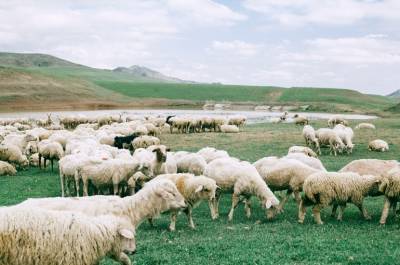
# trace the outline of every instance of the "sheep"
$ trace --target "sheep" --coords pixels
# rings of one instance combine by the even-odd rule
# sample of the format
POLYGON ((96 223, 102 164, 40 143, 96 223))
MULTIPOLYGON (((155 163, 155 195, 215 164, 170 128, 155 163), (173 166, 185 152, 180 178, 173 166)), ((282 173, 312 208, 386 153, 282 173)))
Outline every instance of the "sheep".
POLYGON ((347 127, 341 124, 339 124, 335 126, 333 130, 335 131, 345 145, 345 148, 348 154, 351 154, 354 147, 354 145, 352 142, 352 141, 354 134, 353 130, 349 127, 347 127))
POLYGON ((220 128, 221 132, 226 133, 239 133, 239 127, 235 125, 230 125, 224 124, 220 126, 220 128))
POLYGON ((371 141, 370 140, 368 147, 369 151, 371 151, 384 152, 389 150, 389 146, 387 142, 383 140, 379 139, 371 141))
MULTIPOLYGON (((29 166, 34 167, 39 167, 39 154, 37 153, 35 153, 30 156, 29 157, 29 166)), ((42 159, 41 163, 44 164, 44 159, 42 156, 41 161, 42 159)))
POLYGON ((284 113, 283 112, 279 118, 282 122, 287 120, 288 113, 286 110, 284 113))
POLYGON ((383 193, 385 197, 384 205, 383 208, 380 220, 380 224, 383 225, 385 224, 389 213, 389 210, 392 206, 396 215, 396 205, 400 198, 400 167, 398 166, 393 168, 389 171, 383 175, 382 182, 379 187, 379 191, 383 193))
POLYGON ((29 165, 29 161, 26 156, 22 154, 21 150, 16 146, 11 144, 5 144, 1 143, 0 146, 0 160, 7 161, 20 167, 21 168, 27 167, 29 165))
POLYGON ((186 207, 183 196, 178 191, 174 183, 166 179, 153 182, 149 182, 140 190, 135 195, 122 198, 118 196, 102 196, 100 195, 88 197, 72 198, 65 198, 61 197, 29 199, 19 204, 19 206, 28 207, 38 207, 43 209, 59 211, 69 211, 80 212, 90 216, 97 216, 107 214, 112 214, 130 221, 132 226, 137 228, 144 220, 155 217, 163 212, 171 210, 177 210, 186 207))
MULTIPOLYGON (((250 197, 255 194, 262 203, 262 207, 267 210, 271 208, 279 205, 279 201, 268 187, 259 174, 254 166, 247 162, 239 162, 229 158, 219 158, 209 163, 204 171, 204 175, 215 180, 217 184, 221 189, 223 191, 233 192, 232 199, 232 205, 227 220, 232 221, 235 207, 236 208, 240 200, 242 194, 245 198, 245 206, 246 216, 249 218, 251 214, 250 205, 250 197)), ((214 200, 209 204, 211 212, 212 219, 218 218, 219 213, 218 206, 221 192, 217 192, 214 200)))
POLYGON ((244 116, 240 115, 236 115, 231 117, 228 119, 228 124, 231 125, 235 125, 240 128, 244 126, 247 118, 244 116))
POLYGON ((28 134, 24 135, 20 135, 10 134, 6 136, 3 141, 3 144, 11 144, 16 146, 20 149, 22 153, 25 153, 26 148, 29 142, 34 141, 38 140, 37 139, 35 136, 28 134))
POLYGON ((306 146, 311 147, 313 147, 320 156, 321 152, 319 142, 314 129, 312 126, 308 125, 305 125, 302 132, 302 136, 304 137, 306 144, 306 146))
POLYGON ((281 118, 277 117, 274 117, 270 119, 270 122, 274 124, 277 124, 282 122, 281 118))
MULTIPOLYGON (((323 224, 320 215, 321 209, 333 203, 340 206, 338 220, 342 220, 343 213, 347 202, 351 202, 357 206, 366 220, 371 219, 363 204, 364 197, 369 196, 377 196, 382 194, 379 191, 380 177, 369 175, 361 175, 351 172, 342 173, 330 172, 319 172, 310 176, 305 180, 303 185, 304 197, 300 205, 299 214, 299 223, 303 223, 306 212, 306 206, 313 205, 313 213, 316 224, 323 224)), ((334 211, 333 209, 332 215, 334 215, 334 211)))
MULTIPOLYGON (((268 165, 259 167, 258 172, 270 189, 274 191, 278 191, 287 190, 287 193, 281 201, 279 205, 276 209, 278 213, 282 211, 285 204, 290 195, 293 193, 295 197, 296 201, 299 207, 301 200, 300 194, 305 179, 309 176, 320 171, 307 165, 299 161, 291 159, 281 159, 273 166, 268 166, 268 165)), ((272 215, 269 217, 273 217, 273 213, 272 215)))
POLYGON ((337 155, 337 151, 341 153, 345 146, 343 142, 336 132, 334 130, 326 128, 322 128, 316 131, 316 136, 318 139, 320 146, 325 145, 330 147, 330 153, 333 153, 336 157, 337 155))
POLYGON ((142 125, 145 126, 148 132, 148 135, 156 136, 158 132, 158 130, 156 126, 154 124, 150 123, 146 123, 142 125))
POLYGON ((309 123, 309 119, 306 117, 302 115, 296 114, 294 116, 294 123, 297 125, 308 125, 309 123))
POLYGON ((331 129, 332 128, 336 125, 339 124, 343 124, 341 125, 347 126, 349 125, 348 121, 344 119, 345 118, 339 115, 335 115, 331 117, 328 121, 328 125, 331 129))
POLYGON ((201 149, 196 153, 202 156, 206 161, 208 163, 218 158, 228 158, 230 157, 228 153, 227 152, 222 150, 218 150, 212 147, 206 147, 201 149))
POLYGON ((61 144, 57 142, 53 142, 48 140, 44 140, 44 141, 39 142, 38 146, 39 162, 39 168, 41 168, 41 159, 43 156, 44 160, 44 169, 46 166, 46 161, 50 159, 51 165, 51 169, 53 172, 53 161, 56 160, 60 160, 64 155, 64 153, 63 148, 61 144))
POLYGON ((133 133, 133 134, 126 136, 115 136, 114 139, 114 146, 120 149, 122 149, 127 145, 131 145, 131 143, 135 138, 139 137, 139 134, 137 133, 133 133))
POLYGON ((326 169, 323 165, 321 161, 317 158, 311 157, 303 153, 291 153, 282 158, 283 159, 293 159, 301 162, 311 167, 321 171, 326 171, 326 169))
POLYGON ((313 150, 308 147, 300 146, 293 146, 289 148, 288 153, 288 154, 295 153, 302 153, 310 157, 314 157, 315 159, 317 156, 317 155, 313 150))
POLYGON ((1 253, 0 265, 59 264, 96 265, 104 256, 108 255, 125 265, 130 265, 131 261, 124 251, 134 253, 136 248, 134 227, 122 219, 111 215, 106 215, 95 217, 90 217, 80 213, 72 212, 58 212, 35 208, 13 207, 5 207, 0 210, 0 237, 1 253))
POLYGON ((14 166, 8 163, 9 162, 0 161, 0 176, 7 175, 11 175, 9 176, 16 175, 17 172, 14 166))
POLYGON ((159 138, 152 136, 143 135, 136 138, 132 141, 132 145, 133 149, 144 148, 146 148, 152 145, 160 145, 161 142, 159 138))
POLYGON ((269 157, 265 157, 260 159, 253 163, 253 165, 259 173, 259 170, 263 167, 271 167, 275 165, 279 160, 281 158, 279 158, 275 156, 271 156, 269 157))
POLYGON ((177 163, 175 159, 172 155, 168 155, 167 151, 171 150, 164 145, 152 145, 147 148, 147 151, 150 151, 153 155, 153 159, 151 165, 151 170, 152 176, 156 176, 162 174, 170 174, 177 173, 177 163))
MULTIPOLYGON (((192 216, 192 212, 193 208, 197 206, 202 200, 207 200, 210 202, 214 199, 217 187, 215 180, 209 178, 204 176, 196 176, 192 174, 163 174, 158 176, 150 182, 158 181, 160 179, 168 179, 174 182, 178 190, 184 197, 187 208, 184 209, 185 214, 187 215, 190 228, 194 229, 195 227, 192 216)), ((177 209, 176 210, 171 211, 171 222, 169 227, 170 231, 175 231, 176 218, 178 213, 177 209)))
MULTIPOLYGON (((180 173, 191 173, 197 176, 202 175, 204 171, 207 164, 206 160, 200 155, 198 154, 188 154, 177 160, 177 171, 180 173)), ((174 154, 174 158, 176 157, 174 154)))
POLYGON ((376 128, 374 124, 370 123, 360 123, 354 128, 358 130, 359 129, 371 129, 375 130, 376 128))
POLYGON ((352 172, 357 173, 361 175, 365 175, 369 174, 370 175, 381 176, 387 172, 395 168, 400 166, 399 162, 395 160, 389 160, 367 159, 361 159, 359 160, 355 160, 351 162, 338 171, 341 172, 352 172))

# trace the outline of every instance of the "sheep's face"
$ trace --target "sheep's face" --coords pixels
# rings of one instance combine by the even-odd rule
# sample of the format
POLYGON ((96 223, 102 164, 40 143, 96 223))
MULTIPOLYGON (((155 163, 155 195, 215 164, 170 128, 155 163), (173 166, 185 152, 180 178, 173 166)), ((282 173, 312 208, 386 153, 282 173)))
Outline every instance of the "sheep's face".
POLYGON ((125 253, 130 254, 134 254, 136 251, 136 245, 135 234, 135 230, 130 228, 120 228, 118 231, 118 233, 121 238, 121 248, 125 253))
POLYGON ((271 198, 265 199, 262 201, 262 207, 266 209, 270 209, 272 207, 274 208, 278 206, 279 204, 279 200, 275 197, 271 198))
MULTIPOLYGON (((216 192, 217 186, 215 181, 207 180, 206 181, 202 181, 202 184, 198 185, 198 186, 195 191, 197 197, 202 200, 211 200, 215 198, 215 194, 216 192)), ((199 178, 201 177, 196 177, 199 178)))
POLYGON ((29 134, 24 137, 24 138, 26 142, 36 141, 37 140, 35 136, 29 134))
POLYGON ((155 152, 156 153, 157 161, 160 162, 165 163, 167 158, 167 152, 166 148, 156 147, 158 148, 156 148, 151 152, 155 152))
POLYGON ((156 191, 156 193, 163 201, 163 211, 172 210, 178 210, 186 207, 186 202, 185 204, 184 198, 179 192, 176 187, 173 183, 169 183, 160 188, 156 191))

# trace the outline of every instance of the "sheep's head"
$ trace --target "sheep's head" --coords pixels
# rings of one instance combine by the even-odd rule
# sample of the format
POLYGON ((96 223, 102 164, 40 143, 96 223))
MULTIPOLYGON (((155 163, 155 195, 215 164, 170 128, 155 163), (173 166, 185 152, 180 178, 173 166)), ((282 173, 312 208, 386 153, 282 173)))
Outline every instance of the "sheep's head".
POLYGON ((26 142, 37 141, 37 138, 35 136, 28 134, 26 135, 25 135, 24 139, 26 142))
POLYGON ((173 210, 178 210, 186 207, 186 202, 185 204, 184 198, 179 192, 176 187, 175 184, 168 180, 161 181, 159 179, 157 182, 157 186, 154 193, 162 199, 162 211, 173 210))
POLYGON ((164 146, 162 145, 160 145, 156 147, 151 151, 155 153, 156 153, 157 161, 162 163, 166 162, 167 157, 167 153, 168 149, 164 146))
POLYGON ((204 176, 199 176, 195 177, 197 181, 197 186, 195 190, 195 193, 197 197, 203 200, 211 200, 215 198, 215 194, 218 186, 217 185, 215 181, 215 180, 208 178, 204 176))
POLYGON ((121 239, 121 250, 127 254, 134 254, 136 251, 135 229, 133 226, 126 222, 122 222, 119 226, 118 233, 121 239))

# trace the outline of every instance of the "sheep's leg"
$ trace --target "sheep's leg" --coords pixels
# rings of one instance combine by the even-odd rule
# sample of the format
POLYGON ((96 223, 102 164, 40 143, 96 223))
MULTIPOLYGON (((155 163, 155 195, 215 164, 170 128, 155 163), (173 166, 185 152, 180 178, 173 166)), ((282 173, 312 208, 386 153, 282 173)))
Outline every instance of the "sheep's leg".
POLYGON ((380 224, 383 225, 386 223, 386 220, 388 216, 391 205, 391 201, 386 197, 385 196, 385 200, 381 216, 380 220, 380 224))
POLYGON ((44 169, 46 169, 46 164, 47 160, 48 159, 44 158, 44 169))
POLYGON ((215 198, 212 199, 209 203, 210 210, 211 212, 211 217, 213 221, 219 217, 219 202, 221 194, 218 192, 216 192, 215 198))
POLYGON ((76 196, 79 197, 80 188, 80 184, 79 179, 75 179, 75 186, 76 192, 76 196))
POLYGON ((190 206, 186 209, 184 210, 186 211, 184 211, 187 216, 189 225, 190 228, 195 229, 195 226, 192 215, 192 208, 190 206))
POLYGON ((60 177, 61 191, 62 197, 65 197, 64 190, 64 183, 65 179, 62 173, 60 173, 60 177))
POLYGON ((41 169, 41 164, 42 156, 39 152, 39 169, 41 169))
POLYGON ((53 159, 50 159, 51 165, 51 170, 53 173, 53 159))
POLYGON ((88 180, 84 180, 83 178, 83 196, 88 196, 88 180))
POLYGON ((149 218, 148 221, 150 226, 153 227, 154 227, 154 223, 153 218, 149 218))
POLYGON ((244 203, 245 203, 245 207, 244 207, 247 219, 248 218, 252 217, 251 216, 251 197, 246 197, 244 203))
POLYGON ((339 213, 337 219, 338 221, 342 221, 343 216, 345 208, 346 208, 346 204, 341 204, 343 205, 339 205, 339 213))
POLYGON ((397 216, 398 212, 397 214, 397 200, 398 199, 392 201, 392 210, 395 216, 397 216))
POLYGON ((115 259, 124 265, 130 265, 132 264, 130 259, 129 258, 125 253, 121 252, 117 258, 115 259))
POLYGON ((301 200, 299 205, 298 218, 298 222, 302 224, 304 221, 306 213, 306 208, 303 200, 301 200))
POLYGON ((117 184, 113 184, 113 195, 117 195, 119 190, 119 185, 117 184))
MULTIPOLYGON (((172 231, 172 232, 176 230, 176 224, 177 212, 175 211, 171 211, 170 219, 171 221, 169 226, 169 230, 172 231)), ((148 219, 151 220, 153 219, 148 219)))
POLYGON ((292 194, 293 191, 289 189, 288 189, 286 193, 286 195, 284 195, 277 208, 277 213, 281 213, 283 212, 283 208, 291 194, 292 194))
POLYGON ((368 213, 365 207, 362 202, 358 203, 356 205, 359 209, 363 216, 366 220, 371 220, 371 216, 368 213))
POLYGON ((228 216, 228 220, 231 221, 232 221, 234 212, 234 209, 237 207, 240 200, 239 195, 238 195, 234 193, 233 192, 232 199, 232 205, 228 216))
POLYGON ((337 203, 333 203, 332 208, 331 217, 334 218, 336 217, 336 213, 338 206, 338 204, 337 203))
POLYGON ((320 212, 322 208, 322 205, 318 204, 314 206, 312 210, 314 217, 315 222, 320 225, 324 224, 323 223, 321 219, 320 212))

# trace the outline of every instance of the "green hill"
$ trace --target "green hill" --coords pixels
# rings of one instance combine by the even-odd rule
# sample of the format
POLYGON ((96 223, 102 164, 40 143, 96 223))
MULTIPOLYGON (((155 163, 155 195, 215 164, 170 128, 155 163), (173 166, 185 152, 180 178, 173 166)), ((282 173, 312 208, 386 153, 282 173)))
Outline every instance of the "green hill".
POLYGON ((293 106, 310 105, 310 110, 316 111, 380 113, 390 108, 396 104, 396 100, 389 97, 363 94, 353 90, 325 88, 287 88, 268 86, 253 86, 193 83, 166 76, 156 71, 141 66, 121 67, 111 70, 93 68, 67 61, 50 55, 38 54, 0 53, 0 103, 0 111, 24 109, 81 109, 145 107, 175 107, 184 105, 188 107, 198 107, 203 105, 205 101, 229 101, 240 104, 287 105, 293 106))

